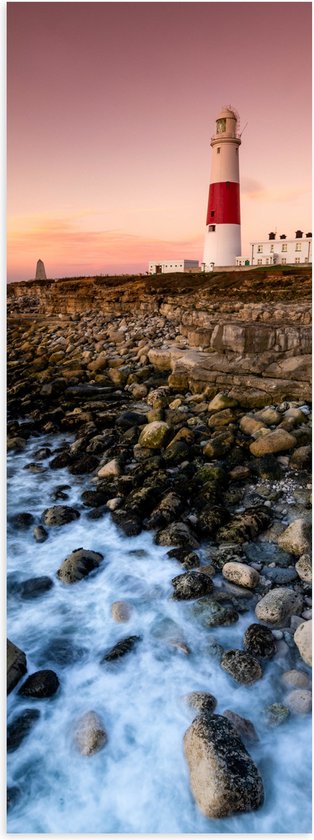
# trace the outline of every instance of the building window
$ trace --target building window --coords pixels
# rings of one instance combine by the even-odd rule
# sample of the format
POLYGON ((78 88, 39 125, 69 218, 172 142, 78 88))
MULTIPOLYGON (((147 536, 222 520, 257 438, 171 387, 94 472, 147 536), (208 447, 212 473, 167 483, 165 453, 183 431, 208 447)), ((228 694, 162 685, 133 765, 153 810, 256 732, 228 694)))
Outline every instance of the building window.
POLYGON ((262 259, 258 259, 257 261, 257 265, 262 265, 262 259))
POLYGON ((215 214, 215 212, 213 209, 211 212, 211 218, 213 218, 215 214))
POLYGON ((301 242, 297 242, 295 248, 296 251, 301 251, 302 245, 302 243, 301 242))
POLYGON ((213 225, 209 225, 208 228, 208 232, 213 232, 215 231, 215 227, 217 226, 213 225))
POLYGON ((274 244, 271 244, 270 247, 270 252, 273 252, 274 250, 274 244))
POLYGON ((220 154, 220 147, 218 147, 217 150, 217 154, 220 154))
POLYGON ((258 244, 257 248, 257 252, 259 253, 263 253, 263 246, 260 244, 258 244))
POLYGON ((282 257, 281 262, 282 264, 286 264, 286 258, 284 257, 282 257))
POLYGON ((269 258, 266 257, 266 264, 269 264, 269 258))
POLYGON ((287 252, 287 244, 283 243, 285 244, 282 244, 282 252, 287 252))
POLYGON ((307 257, 305 257, 304 262, 307 263, 309 262, 309 258, 307 257))
POLYGON ((295 263, 300 263, 300 257, 296 257, 295 259, 295 263))

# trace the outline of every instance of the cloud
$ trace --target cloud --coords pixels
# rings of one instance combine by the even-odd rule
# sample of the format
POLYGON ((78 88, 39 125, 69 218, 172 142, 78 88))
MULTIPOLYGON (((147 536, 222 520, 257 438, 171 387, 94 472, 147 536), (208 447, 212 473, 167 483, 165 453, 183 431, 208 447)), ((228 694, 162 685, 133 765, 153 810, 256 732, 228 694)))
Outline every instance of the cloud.
POLYGON ((9 276, 25 271, 27 276, 32 272, 38 258, 43 259, 50 276, 60 276, 64 272, 68 274, 79 270, 90 273, 128 270, 129 266, 140 266, 145 270, 149 260, 182 257, 198 258, 202 249, 203 237, 197 236, 181 239, 152 238, 119 229, 87 230, 81 229, 77 226, 78 219, 71 216, 66 218, 35 218, 22 221, 15 219, 8 234, 8 264, 9 276))
POLYGON ((303 197, 311 191, 303 187, 283 187, 279 186, 271 187, 263 184, 257 180, 249 177, 244 176, 241 181, 241 193, 246 197, 253 200, 261 202, 283 203, 296 200, 299 198, 303 197))

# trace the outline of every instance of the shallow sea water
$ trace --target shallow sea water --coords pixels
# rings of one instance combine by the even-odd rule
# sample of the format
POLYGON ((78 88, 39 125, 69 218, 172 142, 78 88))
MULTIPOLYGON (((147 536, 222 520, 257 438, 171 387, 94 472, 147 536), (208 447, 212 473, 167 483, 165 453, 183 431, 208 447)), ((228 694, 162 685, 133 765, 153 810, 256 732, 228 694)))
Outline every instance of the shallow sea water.
POLYGON ((254 613, 244 613, 233 626, 204 630, 193 615, 191 602, 171 601, 171 579, 182 572, 182 566, 166 557, 167 548, 156 546, 149 532, 129 539, 119 532, 109 515, 95 521, 89 520, 79 498, 89 481, 62 470, 33 474, 22 468, 34 459, 34 451, 44 444, 55 448, 62 438, 30 440, 24 453, 9 455, 8 506, 9 518, 21 511, 31 512, 38 522, 44 509, 53 504, 75 505, 81 510, 81 519, 60 528, 50 528, 48 541, 38 545, 31 532, 8 528, 8 572, 20 580, 47 574, 55 581, 52 589, 33 601, 22 601, 15 596, 8 597, 8 637, 27 653, 28 675, 40 668, 51 668, 58 673, 61 685, 55 697, 48 700, 32 700, 16 696, 19 685, 8 697, 8 721, 25 708, 38 708, 42 714, 32 731, 16 751, 8 755, 7 782, 20 788, 22 794, 8 815, 8 833, 236 833, 305 833, 311 831, 311 716, 291 718, 284 726, 268 730, 263 721, 263 706, 278 699, 278 679, 284 665, 278 660, 265 666, 263 679, 250 687, 237 686, 206 652, 207 643, 215 639, 227 649, 241 646, 244 629, 255 620, 254 613), (193 690, 209 691, 217 697, 217 714, 230 708, 254 722, 260 741, 247 747, 263 776, 266 802, 258 811, 221 820, 207 820, 199 811, 190 792, 188 770, 183 751, 183 735, 196 714, 185 703, 184 695, 193 690), (102 717, 109 739, 104 749, 92 757, 79 756, 73 743, 73 730, 76 719, 90 709, 102 717), (77 585, 64 586, 55 574, 65 556, 79 546, 101 552, 105 557, 99 569, 77 585), (99 664, 103 652, 129 634, 143 637, 134 650, 115 664, 99 664), (46 654, 48 644, 61 637, 78 650, 78 659, 71 664, 58 665, 46 654), (165 619, 172 620, 191 651, 189 655, 159 639, 157 624, 165 619), (129 622, 118 625, 111 617, 111 602, 126 599, 133 609, 129 622), (49 495, 57 484, 72 484, 68 501, 53 502, 49 495))

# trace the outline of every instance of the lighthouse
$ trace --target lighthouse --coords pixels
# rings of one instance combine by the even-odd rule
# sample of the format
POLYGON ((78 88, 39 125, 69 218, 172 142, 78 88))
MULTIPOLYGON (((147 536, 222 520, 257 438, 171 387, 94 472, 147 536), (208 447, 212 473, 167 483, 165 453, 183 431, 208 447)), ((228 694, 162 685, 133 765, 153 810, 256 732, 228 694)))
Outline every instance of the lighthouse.
POLYGON ((241 253, 240 206, 239 161, 239 147, 241 143, 241 138, 238 131, 238 116, 234 108, 228 107, 223 109, 216 119, 216 130, 210 144, 212 149, 211 172, 206 224, 203 265, 205 271, 212 271, 217 266, 226 266, 235 265, 236 259, 241 253))

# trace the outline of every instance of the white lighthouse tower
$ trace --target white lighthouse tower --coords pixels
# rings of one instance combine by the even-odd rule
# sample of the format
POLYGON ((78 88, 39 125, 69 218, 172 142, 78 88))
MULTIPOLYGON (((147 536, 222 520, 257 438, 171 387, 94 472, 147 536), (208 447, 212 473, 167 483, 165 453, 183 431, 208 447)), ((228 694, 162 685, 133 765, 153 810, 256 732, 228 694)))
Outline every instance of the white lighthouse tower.
POLYGON ((241 138, 238 132, 238 116, 233 108, 228 107, 223 109, 216 119, 216 133, 211 139, 212 154, 210 183, 206 225, 203 265, 205 271, 212 271, 217 266, 226 266, 235 265, 235 260, 241 253, 240 208, 239 167, 239 147, 241 143, 241 138))

